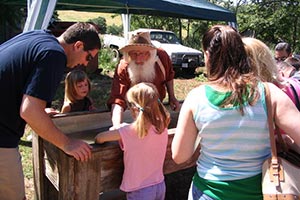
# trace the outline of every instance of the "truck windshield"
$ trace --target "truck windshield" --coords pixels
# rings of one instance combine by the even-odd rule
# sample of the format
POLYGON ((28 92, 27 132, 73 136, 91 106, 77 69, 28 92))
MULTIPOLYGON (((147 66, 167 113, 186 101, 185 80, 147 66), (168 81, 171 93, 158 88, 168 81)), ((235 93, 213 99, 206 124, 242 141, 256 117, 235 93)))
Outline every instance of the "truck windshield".
POLYGON ((176 35, 172 33, 160 32, 151 32, 150 34, 151 40, 155 40, 160 42, 161 43, 179 44, 180 44, 180 42, 176 35))

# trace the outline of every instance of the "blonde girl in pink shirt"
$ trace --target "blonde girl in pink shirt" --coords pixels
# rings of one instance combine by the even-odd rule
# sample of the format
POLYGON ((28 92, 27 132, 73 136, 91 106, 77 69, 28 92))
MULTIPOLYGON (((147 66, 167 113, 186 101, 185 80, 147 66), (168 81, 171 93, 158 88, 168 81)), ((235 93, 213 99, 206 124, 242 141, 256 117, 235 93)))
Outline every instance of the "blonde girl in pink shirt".
POLYGON ((163 165, 165 157, 168 139, 168 133, 167 128, 170 121, 170 115, 163 105, 159 100, 159 96, 157 90, 153 84, 149 83, 140 83, 128 89, 127 98, 128 106, 134 119, 134 122, 130 124, 123 124, 123 126, 117 130, 113 130, 101 133, 98 134, 95 138, 96 143, 102 143, 110 141, 119 141, 120 146, 124 153, 124 170, 123 177, 120 189, 126 192, 127 200, 134 200, 140 199, 147 200, 164 200, 166 187, 165 186, 163 171, 163 165))

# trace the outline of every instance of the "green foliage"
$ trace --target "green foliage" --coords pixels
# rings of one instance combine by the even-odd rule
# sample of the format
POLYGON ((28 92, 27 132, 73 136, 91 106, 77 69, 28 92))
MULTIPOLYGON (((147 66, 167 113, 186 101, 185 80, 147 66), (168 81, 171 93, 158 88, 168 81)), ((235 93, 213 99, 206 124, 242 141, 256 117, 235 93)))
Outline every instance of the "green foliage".
POLYGON ((93 74, 89 74, 89 76, 91 80, 92 86, 89 96, 91 98, 96 109, 103 110, 108 110, 106 103, 110 96, 111 90, 111 81, 112 79, 108 76, 101 76, 93 74))
POLYGON ((60 21, 58 13, 55 9, 51 18, 50 22, 51 24, 51 21, 60 21))
POLYGON ((195 77, 196 80, 200 82, 206 82, 207 80, 207 78, 204 73, 200 73, 197 77, 195 77))
POLYGON ((121 25, 119 26, 114 24, 112 25, 107 27, 107 29, 106 33, 108 34, 117 35, 121 36, 123 33, 123 26, 121 25))
POLYGON ((201 41, 203 33, 211 26, 214 24, 225 24, 225 22, 214 22, 202 20, 187 20, 183 19, 166 17, 158 16, 148 16, 132 15, 131 20, 131 31, 140 28, 149 28, 167 30, 173 31, 179 38, 184 45, 200 50, 201 48, 201 41))
POLYGON ((107 26, 106 21, 107 20, 103 17, 99 17, 92 19, 88 20, 88 22, 91 22, 99 26, 100 28, 99 33, 102 34, 106 33, 107 26))
POLYGON ((99 68, 105 69, 103 70, 106 71, 110 71, 114 70, 117 64, 118 64, 118 60, 117 59, 113 59, 114 57, 114 53, 112 49, 108 48, 104 48, 99 51, 98 59, 99 61, 99 68))
POLYGON ((33 178, 33 174, 32 167, 33 169, 32 156, 32 142, 27 138, 31 137, 32 131, 28 126, 26 126, 26 130, 24 135, 21 139, 19 147, 19 150, 22 157, 22 162, 24 175, 27 179, 31 179, 33 178))
POLYGON ((201 48, 202 37, 206 30, 211 26, 218 23, 219 24, 224 24, 224 22, 213 22, 197 20, 187 20, 183 25, 183 27, 186 31, 186 36, 182 41, 184 45, 200 50, 201 50, 202 46, 201 48))
POLYGON ((52 102, 51 107, 55 109, 60 111, 63 104, 64 98, 64 80, 62 81, 61 82, 55 94, 54 99, 52 102))
POLYGON ((140 28, 151 28, 156 29, 171 30, 177 34, 178 36, 179 34, 181 23, 179 19, 167 17, 157 16, 146 16, 136 15, 132 15, 131 20, 131 29, 134 30, 140 28))
POLYGON ((237 18, 239 26, 239 31, 243 33, 248 32, 252 32, 251 36, 253 36, 261 40, 267 44, 271 47, 275 46, 278 42, 283 41, 287 42, 291 44, 295 53, 300 51, 300 9, 300 2, 296 0, 275 1, 271 0, 257 1, 253 0, 239 6, 239 11, 237 15, 237 18))
POLYGON ((25 10, 23 7, 14 5, 6 4, 1 2, 0 5, 0 43, 1 43, 7 40, 11 37, 10 33, 17 33, 21 32, 21 26, 24 22, 23 20, 25 16, 26 15, 25 10))

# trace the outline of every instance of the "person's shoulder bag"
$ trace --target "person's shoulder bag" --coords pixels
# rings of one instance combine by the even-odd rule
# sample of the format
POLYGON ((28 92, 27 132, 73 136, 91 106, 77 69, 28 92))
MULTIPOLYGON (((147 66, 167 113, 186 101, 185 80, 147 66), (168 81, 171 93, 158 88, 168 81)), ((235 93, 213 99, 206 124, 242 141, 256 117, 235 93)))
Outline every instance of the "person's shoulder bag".
POLYGON ((269 131, 271 147, 271 157, 264 161, 262 169, 262 191, 264 200, 300 200, 300 156, 299 152, 296 152, 289 148, 282 138, 281 133, 277 134, 277 138, 275 140, 274 129, 277 128, 273 121, 272 114, 272 106, 270 97, 270 93, 268 85, 264 83, 266 97, 269 131), (277 141, 277 147, 276 146, 277 141))

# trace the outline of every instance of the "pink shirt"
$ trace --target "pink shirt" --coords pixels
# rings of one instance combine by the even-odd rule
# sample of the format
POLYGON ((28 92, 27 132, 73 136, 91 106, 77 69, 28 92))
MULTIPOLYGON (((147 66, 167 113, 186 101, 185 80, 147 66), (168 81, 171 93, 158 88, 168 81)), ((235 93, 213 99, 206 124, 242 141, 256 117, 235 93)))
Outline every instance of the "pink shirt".
POLYGON ((295 95, 297 95, 299 99, 300 97, 300 85, 299 81, 293 78, 289 78, 286 80, 290 83, 289 84, 293 86, 296 92, 296 94, 294 92, 291 87, 292 86, 285 87, 283 90, 290 98, 296 106, 297 100, 296 102, 296 97, 295 95))
MULTIPOLYGON (((297 98, 300 99, 300 84, 298 80, 293 78, 288 78, 286 79, 290 85, 287 86, 281 89, 289 96, 289 97, 293 102, 296 106, 300 103, 300 102, 297 102, 297 98), (292 88, 292 86, 295 90, 294 92, 292 88)), ((285 132, 283 130, 279 129, 281 133, 281 134, 285 134, 285 132)))
POLYGON ((121 148, 124 152, 124 170, 123 177, 120 189, 126 192, 137 190, 146 187, 160 183, 164 180, 163 169, 163 165, 165 158, 168 140, 168 133, 166 128, 163 133, 157 134, 153 125, 150 129, 147 136, 142 139, 138 138, 136 131, 133 128, 133 124, 128 125, 120 128, 119 130, 121 138, 120 145, 121 148))

